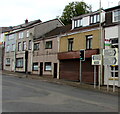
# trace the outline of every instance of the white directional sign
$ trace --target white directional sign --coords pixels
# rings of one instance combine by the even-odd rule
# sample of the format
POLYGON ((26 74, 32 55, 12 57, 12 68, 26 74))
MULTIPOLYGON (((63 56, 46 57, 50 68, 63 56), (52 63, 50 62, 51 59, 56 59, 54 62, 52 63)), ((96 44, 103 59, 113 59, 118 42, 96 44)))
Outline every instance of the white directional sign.
POLYGON ((101 62, 102 58, 101 54, 97 55, 92 55, 92 65, 101 65, 101 62))
POLYGON ((104 65, 118 65, 118 49, 116 48, 112 48, 108 49, 105 49, 103 50, 104 60, 103 59, 104 65))

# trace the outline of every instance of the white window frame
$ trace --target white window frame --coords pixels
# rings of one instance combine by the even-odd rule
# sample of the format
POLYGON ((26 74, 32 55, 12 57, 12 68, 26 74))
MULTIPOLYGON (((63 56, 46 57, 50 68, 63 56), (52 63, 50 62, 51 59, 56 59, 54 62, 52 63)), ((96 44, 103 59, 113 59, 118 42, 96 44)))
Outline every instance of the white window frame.
POLYGON ((22 43, 20 42, 18 42, 18 51, 21 51, 22 49, 22 43))
POLYGON ((23 32, 20 32, 19 35, 19 39, 23 38, 23 32))
POLYGON ((29 35, 29 29, 26 33, 26 36, 28 39, 29 35))
POLYGON ((27 44, 26 41, 23 41, 23 50, 24 52, 27 48, 27 44))
POLYGON ((113 22, 119 22, 120 20, 120 10, 117 10, 113 11, 113 22), (119 12, 118 15, 115 15, 115 12, 119 12), (118 17, 116 21, 115 18, 115 17, 118 17))
POLYGON ((86 36, 86 49, 92 49, 92 45, 93 35, 90 35, 86 36))

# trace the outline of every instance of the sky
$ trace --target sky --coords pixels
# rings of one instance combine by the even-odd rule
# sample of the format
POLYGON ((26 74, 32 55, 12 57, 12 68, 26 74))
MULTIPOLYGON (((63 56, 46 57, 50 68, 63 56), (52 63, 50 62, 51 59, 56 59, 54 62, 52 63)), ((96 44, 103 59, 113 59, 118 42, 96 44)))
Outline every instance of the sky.
MULTIPOLYGON (((0 27, 14 26, 22 24, 27 18, 29 22, 30 21, 31 21, 39 19, 44 22, 49 20, 54 19, 58 16, 60 17, 62 14, 63 10, 67 4, 68 5, 70 2, 77 1, 83 1, 88 4, 86 5, 91 5, 92 7, 92 11, 95 11, 99 9, 99 2, 100 0, 0 0, 0 27)), ((111 7, 117 6, 120 0, 101 0, 102 5, 103 8, 105 9, 111 7)))

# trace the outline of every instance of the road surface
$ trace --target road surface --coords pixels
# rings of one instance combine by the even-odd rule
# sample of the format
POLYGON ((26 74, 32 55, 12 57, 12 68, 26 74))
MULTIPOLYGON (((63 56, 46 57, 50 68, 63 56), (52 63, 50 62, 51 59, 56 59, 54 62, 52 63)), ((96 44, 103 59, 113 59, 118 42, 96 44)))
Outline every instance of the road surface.
POLYGON ((46 81, 37 80, 26 78, 20 78, 12 76, 3 75, 2 78, 2 111, 5 112, 118 112, 118 96, 111 95, 103 93, 87 90, 82 89, 69 86, 65 85, 50 83, 46 81))

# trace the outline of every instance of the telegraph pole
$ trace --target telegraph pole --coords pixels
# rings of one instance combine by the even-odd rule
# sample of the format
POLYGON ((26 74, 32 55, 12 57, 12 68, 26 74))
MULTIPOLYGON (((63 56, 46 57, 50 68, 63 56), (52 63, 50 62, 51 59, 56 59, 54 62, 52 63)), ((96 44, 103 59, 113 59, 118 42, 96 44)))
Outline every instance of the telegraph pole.
MULTIPOLYGON (((100 48, 100 54, 103 55, 103 40, 102 27, 102 23, 101 25, 102 20, 101 11, 102 13, 101 4, 101 0, 99 2, 99 6, 100 10, 99 8, 100 17, 99 30, 100 31, 99 34, 100 48)), ((100 66, 99 67, 99 88, 100 90, 100 85, 102 85, 102 81, 103 69, 103 61, 100 62, 102 62, 100 66)))

